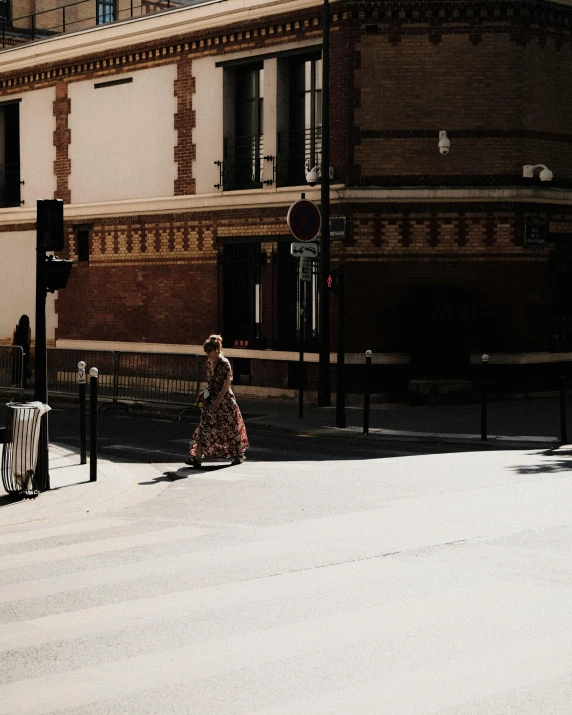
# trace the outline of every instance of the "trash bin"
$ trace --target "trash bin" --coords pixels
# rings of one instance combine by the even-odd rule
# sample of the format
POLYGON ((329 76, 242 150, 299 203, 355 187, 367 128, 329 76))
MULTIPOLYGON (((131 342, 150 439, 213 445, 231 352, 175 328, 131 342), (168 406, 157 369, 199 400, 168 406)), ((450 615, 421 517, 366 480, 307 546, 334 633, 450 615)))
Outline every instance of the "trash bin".
POLYGON ((27 497, 37 496, 39 488, 36 482, 35 473, 37 461, 41 419, 44 414, 51 409, 48 405, 38 401, 12 402, 7 404, 8 410, 8 416, 2 448, 2 459, 1 466, 3 486, 6 492, 10 494, 20 494, 27 497))

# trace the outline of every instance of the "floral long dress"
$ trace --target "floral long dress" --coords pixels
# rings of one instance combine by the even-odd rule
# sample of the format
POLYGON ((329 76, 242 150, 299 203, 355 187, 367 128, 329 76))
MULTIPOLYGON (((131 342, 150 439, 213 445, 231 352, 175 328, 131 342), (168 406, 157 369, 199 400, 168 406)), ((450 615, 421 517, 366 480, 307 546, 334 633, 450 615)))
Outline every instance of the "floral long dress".
POLYGON ((233 458, 243 455, 249 444, 243 419, 234 394, 230 388, 223 397, 216 412, 212 412, 208 409, 221 391, 226 379, 232 379, 232 370, 229 361, 221 356, 213 369, 207 360, 207 372, 208 388, 210 393, 201 412, 200 422, 192 437, 190 445, 190 453, 193 457, 196 453, 197 441, 202 445, 202 456, 206 457, 233 458))

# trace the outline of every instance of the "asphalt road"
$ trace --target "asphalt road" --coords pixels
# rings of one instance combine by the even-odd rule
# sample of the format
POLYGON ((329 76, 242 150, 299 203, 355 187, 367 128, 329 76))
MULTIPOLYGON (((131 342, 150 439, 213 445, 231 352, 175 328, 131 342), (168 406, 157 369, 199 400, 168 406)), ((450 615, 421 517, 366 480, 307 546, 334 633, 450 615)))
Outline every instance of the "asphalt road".
MULTIPOLYGON (((355 460, 447 452, 464 451, 466 447, 450 445, 403 443, 384 440, 309 436, 303 434, 283 433, 258 427, 246 412, 245 420, 251 446, 247 453, 248 460, 258 461, 337 460, 355 460)), ((105 410, 99 414, 99 451, 102 456, 138 462, 183 462, 187 458, 188 444, 196 425, 196 420, 182 421, 149 415, 133 414, 105 410)), ((55 408, 50 413, 50 441, 79 448, 79 417, 77 408, 55 408)))
MULTIPOLYGON (((272 448, 235 467, 209 470, 173 469, 179 450, 184 450, 190 425, 108 416, 101 420, 106 450, 98 481, 53 490, 33 500, 2 505, 0 516, 0 715, 557 715, 569 715, 572 698, 572 588, 572 491, 570 450, 498 451, 371 458, 336 458, 334 448, 344 451, 360 446, 295 438, 251 433, 256 446, 272 448), (149 456, 149 432, 155 432, 160 461, 109 462, 113 452, 149 456), (302 442, 306 458, 290 461, 302 442), (164 478, 165 470, 179 472, 177 479, 164 478)), ((52 429, 65 439, 66 414, 54 413, 52 429)))

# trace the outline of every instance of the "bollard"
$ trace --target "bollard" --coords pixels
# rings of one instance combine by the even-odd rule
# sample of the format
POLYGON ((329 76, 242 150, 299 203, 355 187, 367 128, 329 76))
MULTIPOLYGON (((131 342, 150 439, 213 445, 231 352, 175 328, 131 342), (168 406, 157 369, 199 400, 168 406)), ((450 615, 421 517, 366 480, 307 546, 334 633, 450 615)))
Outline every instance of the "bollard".
POLYGON ((90 482, 97 482, 97 449, 98 437, 97 433, 98 425, 97 395, 98 387, 98 369, 93 366, 90 370, 90 482))
MULTIPOLYGON (((483 373, 483 377, 481 383, 482 390, 481 409, 481 441, 487 441, 487 400, 486 377, 486 373, 483 373)), ((482 354, 482 360, 483 368, 488 364, 489 358, 489 354, 482 354)))
POLYGON ((364 398, 363 425, 363 434, 368 436, 369 430, 369 420, 370 386, 370 373, 372 358, 372 351, 368 349, 365 353, 366 357, 365 366, 365 375, 364 398))
POLYGON ((566 401, 567 380, 565 376, 561 376, 560 381, 560 412, 561 434, 561 444, 568 444, 567 433, 567 424, 566 401))
POLYGON ((86 362, 80 361, 78 365, 79 405, 80 413, 80 464, 87 464, 87 447, 86 402, 86 374, 85 370, 86 366, 86 362))

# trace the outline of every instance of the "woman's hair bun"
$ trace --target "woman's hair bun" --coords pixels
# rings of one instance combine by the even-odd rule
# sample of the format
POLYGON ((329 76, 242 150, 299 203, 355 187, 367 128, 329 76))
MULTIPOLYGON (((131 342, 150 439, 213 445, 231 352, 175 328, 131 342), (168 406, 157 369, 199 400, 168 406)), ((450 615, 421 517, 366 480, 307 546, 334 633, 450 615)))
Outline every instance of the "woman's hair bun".
POLYGON ((222 336, 216 334, 212 334, 205 342, 203 347, 206 353, 210 350, 218 350, 222 353, 222 336))

